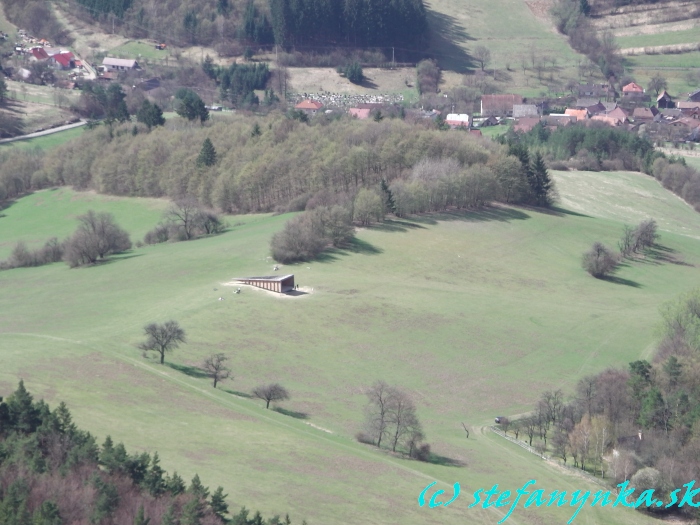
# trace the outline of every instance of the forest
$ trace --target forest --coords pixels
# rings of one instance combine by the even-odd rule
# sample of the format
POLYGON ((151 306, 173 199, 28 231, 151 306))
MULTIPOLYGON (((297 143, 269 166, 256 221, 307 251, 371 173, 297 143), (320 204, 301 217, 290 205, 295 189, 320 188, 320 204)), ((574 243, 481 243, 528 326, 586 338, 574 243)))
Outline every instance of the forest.
POLYGON ((138 38, 155 38, 181 46, 192 45, 211 45, 234 41, 244 45, 267 45, 276 44, 286 49, 294 48, 302 50, 309 47, 398 47, 419 50, 425 42, 428 30, 425 4, 420 0, 301 0, 267 0, 261 3, 250 0, 218 0, 214 2, 201 0, 161 3, 142 0, 77 0, 73 11, 82 17, 110 24, 116 20, 130 36, 138 38))
POLYGON ((449 206, 474 207, 493 200, 545 205, 551 203, 553 187, 547 183, 546 166, 534 153, 531 159, 525 150, 511 156, 508 147, 461 132, 451 132, 411 124, 400 119, 387 118, 378 122, 341 118, 320 118, 308 124, 277 113, 253 121, 245 116, 234 116, 201 126, 178 119, 150 130, 143 124, 101 125, 84 133, 80 138, 48 152, 32 151, 10 151, 0 155, 0 199, 14 198, 26 192, 44 187, 63 185, 117 195, 179 198, 191 196, 203 205, 229 213, 285 211, 295 202, 303 201, 319 191, 354 194, 361 188, 377 188, 385 180, 395 193, 396 212, 400 214, 442 210, 449 206), (197 161, 208 137, 215 151, 215 161, 209 164, 197 161))
POLYGON ((210 491, 196 474, 189 485, 175 472, 169 474, 161 468, 158 453, 129 454, 122 443, 115 444, 108 435, 100 447, 94 436, 76 426, 64 402, 53 410, 43 401, 36 402, 20 380, 17 390, 4 401, 0 396, 0 523, 7 525, 62 525, 74 524, 115 525, 131 524, 138 525, 219 525, 227 522, 233 525, 290 525, 290 519, 277 516, 264 520, 258 511, 253 516, 244 508, 230 519, 223 487, 210 491))

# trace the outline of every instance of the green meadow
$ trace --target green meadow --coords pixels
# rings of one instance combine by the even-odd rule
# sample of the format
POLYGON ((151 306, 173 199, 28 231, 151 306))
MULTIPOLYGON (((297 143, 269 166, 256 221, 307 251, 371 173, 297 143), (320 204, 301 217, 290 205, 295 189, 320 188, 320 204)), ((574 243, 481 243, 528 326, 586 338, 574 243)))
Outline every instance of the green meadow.
MULTIPOLYGON (((487 430, 494 416, 526 413, 544 389, 560 388, 570 393, 579 377, 653 355, 660 305, 700 283, 700 216, 650 177, 631 173, 554 172, 562 202, 554 212, 502 206, 476 212, 434 215, 394 220, 360 230, 352 247, 327 253, 320 261, 280 267, 280 273, 293 273, 306 295, 285 298, 246 286, 239 296, 227 285, 234 277, 272 274, 269 241, 290 215, 229 217, 225 234, 193 241, 138 248, 94 267, 70 270, 65 264, 0 272, 0 396, 12 391, 21 377, 33 393, 54 405, 64 399, 78 423, 102 440, 109 434, 133 451, 158 451, 164 467, 189 479, 197 472, 208 486, 224 485, 232 510, 243 505, 269 514, 289 512, 295 523, 323 524, 492 524, 503 518, 505 509, 468 508, 473 490, 494 485, 513 490, 532 478, 543 490, 600 490, 599 486, 528 453, 487 430), (412 393, 435 457, 432 463, 415 462, 356 442, 353 436, 362 428, 364 389, 380 378, 412 393), (594 280, 580 268, 581 254, 596 240, 615 246, 623 225, 652 216, 658 221, 664 255, 628 263, 609 281, 594 280), (144 324, 176 319, 187 332, 188 343, 167 356, 164 367, 137 349, 144 324), (196 368, 205 356, 218 352, 228 354, 234 377, 215 390, 196 368), (462 494, 449 508, 419 508, 416 497, 433 480, 451 495, 452 483, 461 482, 462 494), (293 396, 275 412, 247 395, 254 386, 279 381, 293 396), (461 423, 472 429, 468 440, 461 423)), ((125 199, 61 189, 37 192, 10 205, 0 215, 0 257, 6 257, 17 240, 38 243, 51 236, 65 237, 75 226, 75 216, 91 208, 111 212, 136 240, 156 224, 167 202, 153 199, 125 199)), ((654 521, 628 508, 583 509, 576 524, 648 524, 654 521)), ((516 509, 508 524, 567 523, 573 508, 516 509)))
POLYGON ((696 27, 691 29, 651 34, 642 34, 638 35, 617 37, 616 41, 621 48, 646 47, 650 46, 669 45, 689 43, 694 43, 700 40, 700 27, 696 27))
POLYGON ((35 148, 44 149, 50 149, 54 147, 59 146, 79 136, 84 132, 85 128, 82 126, 54 133, 49 135, 28 139, 5 143, 0 144, 0 151, 12 149, 31 149, 35 148))

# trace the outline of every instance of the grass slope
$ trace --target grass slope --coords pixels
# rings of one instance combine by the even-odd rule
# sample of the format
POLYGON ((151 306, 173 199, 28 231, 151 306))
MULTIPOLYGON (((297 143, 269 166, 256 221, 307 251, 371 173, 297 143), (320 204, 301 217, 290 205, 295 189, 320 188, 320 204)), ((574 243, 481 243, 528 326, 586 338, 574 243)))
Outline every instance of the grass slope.
POLYGON ((58 132, 45 136, 12 142, 0 144, 0 151, 12 149, 31 149, 35 148, 44 149, 50 149, 61 145, 73 139, 78 137, 85 131, 85 127, 78 127, 58 132))
MULTIPOLYGON (((220 237, 144 248, 95 268, 69 270, 64 264, 0 272, 0 391, 8 393, 22 376, 32 390, 52 403, 65 399, 79 423, 103 439, 108 433, 133 449, 159 450, 164 467, 226 488, 232 504, 254 506, 266 512, 288 512, 311 523, 494 523, 504 515, 497 510, 468 509, 470 491, 497 483, 510 490, 533 478, 546 490, 598 489, 590 482, 562 472, 482 429, 495 415, 526 412, 544 388, 572 388, 579 376, 651 355, 659 305, 700 282, 700 226, 697 216, 650 178, 628 174, 592 174, 568 172, 556 175, 565 210, 552 214, 508 207, 390 222, 360 231, 353 249, 330 253, 323 261, 280 268, 315 292, 299 298, 279 298, 251 288, 236 296, 220 284, 235 276, 269 274, 268 241, 288 217, 249 216, 220 237), (352 436, 361 426, 364 387, 379 378, 408 388, 416 398, 425 430, 441 465, 407 461, 353 442, 352 436), (579 268, 580 255, 595 239, 614 245, 623 222, 634 222, 649 212, 659 221, 668 257, 630 264, 612 281, 593 280, 579 268), (176 318, 188 332, 189 343, 169 356, 163 368, 136 350, 144 323, 176 318), (260 403, 236 394, 268 381, 280 381, 292 392, 292 400, 282 405, 297 418, 262 409, 260 403), (213 351, 230 354, 235 379, 216 391, 191 368, 213 351), (419 509, 415 499, 422 488, 435 479, 444 490, 461 481, 463 496, 447 509, 419 509), (622 191, 594 190, 583 181, 615 184, 622 191), (472 438, 466 440, 460 423, 472 426, 472 438)), ((70 216, 84 209, 83 195, 61 190, 34 194, 9 207, 0 221, 0 239, 44 239, 63 227, 70 232, 70 216)), ((157 221, 158 202, 90 196, 90 206, 111 211, 136 237, 157 221)), ((650 519, 628 510, 584 509, 576 523, 616 524, 651 523, 650 519)), ((516 510, 509 523, 564 523, 573 512, 568 508, 516 510)))

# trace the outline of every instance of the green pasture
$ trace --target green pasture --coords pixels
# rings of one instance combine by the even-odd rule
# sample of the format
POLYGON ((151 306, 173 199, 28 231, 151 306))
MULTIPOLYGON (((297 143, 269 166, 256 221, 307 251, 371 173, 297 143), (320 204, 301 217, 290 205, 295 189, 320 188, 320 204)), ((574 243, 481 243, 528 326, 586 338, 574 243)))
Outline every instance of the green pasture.
POLYGON ((425 5, 429 8, 429 22, 435 31, 429 50, 437 58, 444 69, 463 71, 470 65, 470 56, 476 46, 484 45, 491 51, 493 67, 503 69, 508 62, 514 69, 519 67, 520 56, 529 57, 533 49, 538 57, 549 55, 557 58, 560 66, 576 64, 577 55, 570 47, 565 37, 556 33, 548 16, 536 17, 525 2, 518 0, 500 0, 496 2, 485 0, 476 0, 469 2, 458 0, 428 0, 425 5))
POLYGON ((633 69, 638 68, 696 68, 700 67, 700 51, 694 51, 694 52, 674 54, 638 55, 625 57, 626 66, 633 69))
POLYGON ((685 160, 687 164, 687 165, 691 166, 697 169, 698 170, 700 170, 700 157, 685 156, 685 160))
POLYGON ((621 48, 645 47, 653 46, 683 44, 686 43, 695 43, 700 41, 700 27, 696 27, 691 29, 652 34, 644 34, 629 36, 617 37, 616 41, 621 48))
POLYGON ((156 49, 154 43, 146 43, 138 41, 131 41, 109 50, 110 54, 120 58, 129 58, 138 60, 139 58, 154 59, 164 59, 170 55, 169 47, 163 50, 156 49))
MULTIPOLYGON (((570 393, 579 377, 653 355, 659 305, 700 284, 700 217, 650 177, 625 173, 555 172, 562 205, 552 213, 506 206, 470 213, 443 214, 391 221, 361 230, 350 249, 332 251, 318 261, 281 267, 279 273, 293 273, 306 295, 282 298, 247 286, 238 296, 225 284, 235 277, 273 273, 268 250, 270 236, 281 228, 290 215, 231 217, 225 234, 195 241, 139 248, 96 267, 71 270, 64 264, 0 272, 0 396, 11 392, 20 376, 31 390, 53 404, 65 399, 79 424, 103 440, 108 433, 134 450, 158 450, 164 467, 190 478, 196 471, 209 486, 224 485, 233 509, 243 504, 268 514, 289 512, 296 523, 306 518, 309 524, 495 524, 505 509, 468 509, 473 489, 495 485, 513 490, 532 478, 545 490, 599 490, 596 485, 552 466, 485 430, 495 416, 527 412, 544 389, 561 388, 570 393), (410 461, 353 441, 361 427, 365 388, 379 378, 411 391, 436 458, 434 465, 410 461), (651 215, 660 223, 662 248, 646 259, 628 264, 610 281, 594 280, 580 268, 580 255, 596 240, 614 246, 624 223, 634 223, 651 215), (187 332, 189 343, 167 356, 165 367, 137 350, 144 323, 177 319, 187 332), (214 351, 229 354, 234 377, 215 391, 194 367, 214 351), (282 405, 290 416, 273 411, 245 395, 257 384, 275 381, 287 386, 293 398, 282 405), (425 485, 437 480, 447 492, 459 480, 463 495, 449 508, 419 508, 416 498, 425 485), (472 429, 467 440, 461 423, 472 429)), ((165 201, 97 196, 60 190, 37 192, 4 209, 0 218, 0 253, 4 257, 19 238, 32 242, 69 233, 75 226, 72 217, 89 208, 110 211, 136 240, 157 222, 165 201)), ((653 522, 640 514, 620 508, 583 509, 576 524, 641 524, 653 522)), ((516 509, 509 524, 566 523, 572 509, 516 509)))
POLYGON ((34 148, 45 149, 50 149, 61 145, 73 139, 79 137, 86 129, 82 126, 39 137, 0 144, 0 151, 12 149, 30 149, 34 148))

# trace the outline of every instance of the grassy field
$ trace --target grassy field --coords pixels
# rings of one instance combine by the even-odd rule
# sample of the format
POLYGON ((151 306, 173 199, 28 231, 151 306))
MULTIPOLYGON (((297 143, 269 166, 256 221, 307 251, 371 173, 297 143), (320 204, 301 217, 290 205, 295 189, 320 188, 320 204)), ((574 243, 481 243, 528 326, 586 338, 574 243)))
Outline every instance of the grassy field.
POLYGON ((138 59, 143 58, 155 60, 162 60, 171 54, 169 49, 161 50, 156 49, 154 43, 148 43, 137 41, 128 41, 128 42, 114 48, 110 49, 109 54, 119 58, 129 58, 138 59))
POLYGON ((630 48, 651 46, 668 45, 688 43, 692 43, 700 41, 700 26, 695 28, 686 30, 667 32, 652 34, 647 34, 627 36, 621 36, 616 39, 618 45, 622 48, 630 48))
MULTIPOLYGON (((252 216, 229 218, 233 226, 223 235, 196 241, 141 248, 93 268, 71 270, 64 264, 0 272, 0 393, 9 393, 21 376, 35 393, 53 404, 65 399, 79 423, 103 439, 108 433, 134 450, 159 450, 164 467, 190 477, 197 471, 207 484, 225 486, 233 509, 242 504, 268 513, 289 511, 296 522, 306 517, 310 525, 325 523, 422 524, 493 523, 503 515, 496 510, 467 509, 471 490, 496 484, 512 489, 533 478, 545 489, 595 488, 586 480, 567 474, 484 430, 495 415, 526 412, 544 388, 563 388, 569 393, 580 376, 652 355, 659 305, 700 282, 700 217, 650 178, 635 174, 566 172, 555 174, 562 198, 562 210, 554 214, 509 207, 396 221, 361 230, 353 249, 329 253, 322 261, 284 267, 309 294, 296 298, 282 298, 247 288, 238 296, 222 285, 236 276, 269 274, 268 241, 289 216, 252 216), (428 439, 439 458, 435 465, 408 461, 354 442, 353 436, 361 427, 364 388, 380 378, 408 389, 416 399, 428 439), (663 242, 677 263, 650 260, 625 267, 613 281, 596 281, 580 270, 580 254, 596 239, 614 246, 622 226, 650 215, 659 220, 663 242), (166 367, 143 357, 137 348, 144 323, 177 319, 187 331, 189 343, 168 357, 166 367), (213 351, 229 354, 235 378, 216 390, 192 368, 213 351), (266 410, 243 393, 267 381, 281 381, 293 397, 282 406, 296 417, 266 410), (420 509, 415 501, 420 490, 435 479, 446 489, 459 480, 464 495, 448 509, 420 509), (465 439, 462 422, 473 428, 470 440, 465 439)), ((38 243, 51 236, 64 237, 74 228, 74 216, 90 208, 111 211, 136 240, 156 223, 166 202, 100 196, 60 190, 38 192, 11 205, 0 218, 0 257, 5 257, 17 239, 38 243)), ((652 523, 634 511, 585 509, 576 522, 603 524, 652 523)), ((510 524, 564 523, 571 514, 568 508, 516 510, 510 524)))
POLYGON ((84 131, 85 127, 78 127, 40 137, 13 142, 0 144, 0 151, 12 149, 30 149, 34 148, 45 149, 49 149, 63 144, 71 140, 80 136, 84 131))

